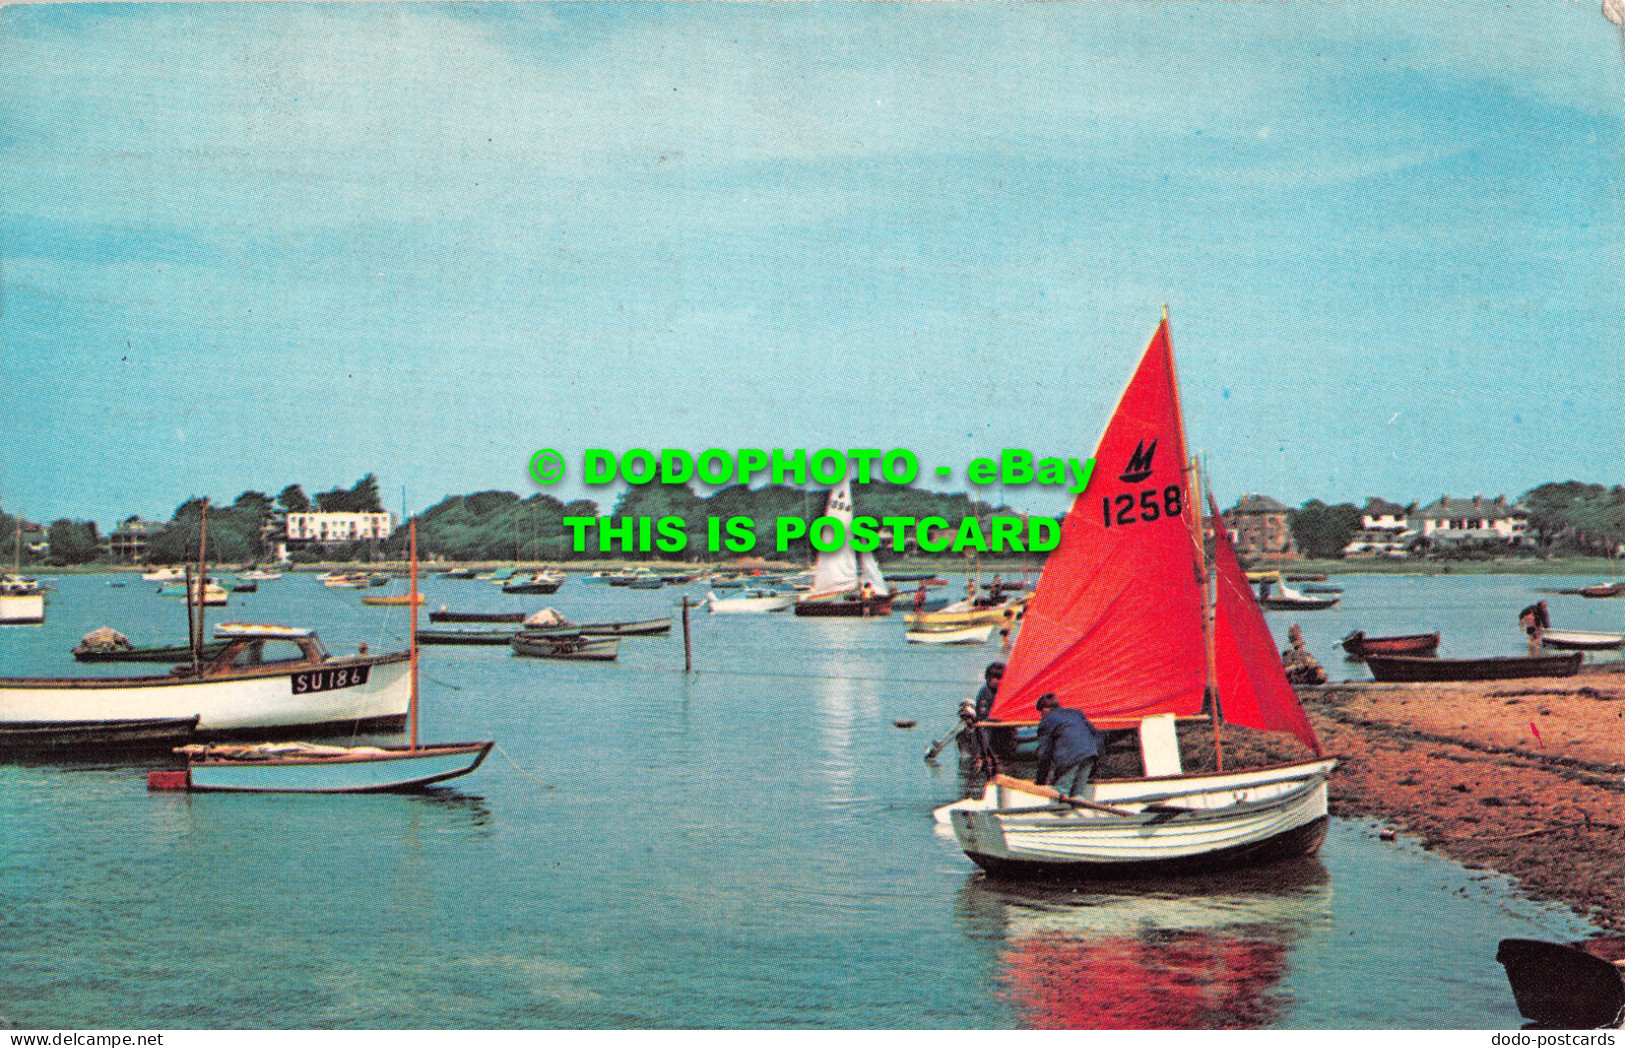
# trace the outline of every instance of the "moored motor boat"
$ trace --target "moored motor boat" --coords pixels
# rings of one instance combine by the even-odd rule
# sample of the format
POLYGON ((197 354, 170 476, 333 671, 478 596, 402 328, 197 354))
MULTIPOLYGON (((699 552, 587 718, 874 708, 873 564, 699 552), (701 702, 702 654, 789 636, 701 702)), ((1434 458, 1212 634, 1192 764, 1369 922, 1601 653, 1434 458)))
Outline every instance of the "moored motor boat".
POLYGON ((0 753, 52 753, 110 749, 126 750, 145 749, 167 749, 190 740, 194 736, 198 716, 177 718, 129 719, 98 721, 79 721, 19 722, 0 725, 0 753))
POLYGON ((87 723, 126 719, 174 719, 199 715, 198 732, 205 734, 251 731, 354 729, 358 726, 397 727, 406 717, 408 701, 408 652, 332 658, 312 630, 249 624, 224 624, 215 633, 228 641, 227 646, 195 675, 188 664, 183 671, 157 676, 68 678, 0 678, 0 727, 22 723, 87 723), (276 657, 277 644, 293 649, 286 657, 276 657))
POLYGON ((1408 655, 1423 656, 1435 651, 1439 646, 1440 634, 1436 632, 1422 634, 1373 637, 1366 634, 1361 630, 1354 630, 1343 639, 1341 645, 1350 658, 1360 660, 1370 654, 1389 655, 1408 655))
POLYGON ((45 598, 36 581, 13 575, 0 576, 0 624, 13 625, 43 624, 45 620, 45 598))
POLYGON ((1577 650, 1582 651, 1618 649, 1625 645, 1625 634, 1575 630, 1564 630, 1546 629, 1540 633, 1541 646, 1561 650, 1577 650))
POLYGON ((1480 658, 1476 659, 1444 659, 1397 655, 1368 655, 1365 662, 1378 682, 1444 682, 1573 676, 1577 673, 1584 653, 1576 651, 1569 654, 1480 658))

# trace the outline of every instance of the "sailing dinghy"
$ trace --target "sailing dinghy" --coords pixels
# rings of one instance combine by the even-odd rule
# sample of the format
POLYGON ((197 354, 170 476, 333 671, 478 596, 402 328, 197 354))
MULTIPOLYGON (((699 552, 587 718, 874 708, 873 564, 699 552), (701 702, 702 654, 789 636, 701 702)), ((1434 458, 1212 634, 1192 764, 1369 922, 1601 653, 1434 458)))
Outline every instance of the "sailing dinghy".
POLYGON ((1165 316, 1100 439, 1092 483, 1072 504, 1023 620, 1023 625, 986 728, 1032 726, 1038 696, 1053 691, 1062 705, 1082 710, 1102 729, 1139 728, 1146 775, 1138 779, 1097 780, 1085 798, 1066 801, 1049 788, 998 775, 982 795, 941 808, 968 857, 994 875, 1096 877, 1194 872, 1315 853, 1328 827, 1326 780, 1336 761, 1322 757, 1320 744, 1284 674, 1280 657, 1223 526, 1215 529, 1212 562, 1205 555, 1192 466, 1187 456, 1165 316), (1175 720, 1201 714, 1206 707, 1234 725, 1293 734, 1317 756, 1312 760, 1245 770, 1224 770, 1221 750, 1216 772, 1186 775, 1181 766, 1175 720))
MULTIPOLYGON (((797 599, 793 614, 803 617, 874 617, 890 615, 893 596, 872 553, 867 551, 855 553, 848 538, 838 549, 818 552, 811 589, 797 599)), ((849 537, 853 517, 853 503, 849 479, 844 481, 829 494, 824 515, 839 520, 849 537)))

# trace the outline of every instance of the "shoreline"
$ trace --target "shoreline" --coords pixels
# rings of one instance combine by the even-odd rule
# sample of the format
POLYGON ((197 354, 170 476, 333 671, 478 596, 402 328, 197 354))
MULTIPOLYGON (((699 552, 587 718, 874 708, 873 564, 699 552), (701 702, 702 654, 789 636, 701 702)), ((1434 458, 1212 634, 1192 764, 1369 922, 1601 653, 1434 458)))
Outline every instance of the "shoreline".
MULTIPOLYGON (((1330 810, 1333 815, 1373 819, 1470 868, 1488 869, 1511 877, 1521 892, 1534 899, 1561 903, 1603 928, 1625 932, 1625 788, 1625 671, 1615 670, 1572 677, 1416 685, 1330 684, 1298 691, 1327 754, 1341 760, 1330 781, 1330 810)), ((1225 747, 1239 765, 1299 759, 1303 750, 1288 736, 1225 729, 1225 747)))

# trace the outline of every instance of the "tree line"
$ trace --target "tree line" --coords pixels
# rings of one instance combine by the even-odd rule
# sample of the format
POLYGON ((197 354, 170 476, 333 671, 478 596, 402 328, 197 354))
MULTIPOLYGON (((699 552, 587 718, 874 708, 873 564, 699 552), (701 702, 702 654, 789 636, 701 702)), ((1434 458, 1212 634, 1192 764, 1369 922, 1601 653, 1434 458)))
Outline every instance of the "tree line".
MULTIPOLYGON (((492 490, 448 497, 418 515, 421 555, 450 560, 561 561, 602 557, 595 548, 575 553, 563 517, 600 516, 599 504, 587 498, 566 503, 541 492, 525 498, 513 492, 492 490)), ((794 515, 810 520, 823 513, 825 494, 779 484, 755 488, 733 485, 704 496, 685 485, 650 484, 630 488, 620 495, 611 514, 617 517, 677 517, 686 522, 690 556, 704 556, 704 529, 708 517, 749 517, 756 523, 757 552, 771 553, 775 518, 794 515)), ((299 484, 289 484, 274 497, 257 490, 245 491, 228 505, 209 502, 209 552, 211 561, 241 563, 269 559, 271 526, 290 512, 383 512, 377 477, 369 473, 348 488, 336 487, 309 498, 299 484)), ((1543 553, 1605 555, 1625 541, 1625 485, 1606 486, 1572 481, 1536 486, 1518 500, 1529 512, 1529 536, 1534 549, 1543 553)), ((958 493, 938 493, 880 482, 852 485, 858 512, 871 516, 938 516, 950 521, 1013 512, 958 493)), ((1337 559, 1361 527, 1361 511, 1352 504, 1310 500, 1288 514, 1294 542, 1307 557, 1337 559)), ((45 531, 24 530, 22 564, 74 565, 109 559, 96 522, 64 519, 53 521, 45 531), (26 548, 44 537, 50 552, 39 556, 26 548)), ((161 529, 149 536, 147 562, 176 563, 195 558, 204 498, 196 495, 181 503, 161 529)), ((383 543, 361 543, 294 554, 294 560, 404 559, 407 539, 404 525, 383 543)), ((0 510, 0 563, 15 556, 16 518, 0 510)), ((1450 555, 1469 556, 1497 553, 1496 542, 1453 550, 1450 555)), ((813 553, 803 538, 783 556, 808 561, 813 553)), ((616 553, 617 559, 635 559, 658 554, 616 553)))

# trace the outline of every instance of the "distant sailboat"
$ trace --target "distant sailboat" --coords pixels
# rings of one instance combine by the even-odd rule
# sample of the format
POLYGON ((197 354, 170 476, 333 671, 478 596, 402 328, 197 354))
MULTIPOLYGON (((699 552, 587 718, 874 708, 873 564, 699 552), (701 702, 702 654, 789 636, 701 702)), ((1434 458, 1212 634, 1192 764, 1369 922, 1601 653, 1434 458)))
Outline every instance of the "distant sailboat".
MULTIPOLYGON (((855 553, 848 538, 838 549, 818 552, 811 588, 797 600, 793 610, 796 616, 834 617, 869 617, 890 615, 893 596, 871 552, 855 553)), ((824 515, 839 520, 849 535, 853 516, 853 502, 849 481, 844 481, 829 494, 824 515)))
POLYGON ((1084 800, 1061 799, 1051 788, 1000 775, 983 794, 942 809, 969 858, 992 873, 1010 875, 1109 876, 1196 871, 1314 853, 1327 834, 1327 779, 1336 761, 1321 758, 1320 744, 1284 674, 1279 655, 1210 497, 1214 557, 1206 557, 1193 465, 1187 457, 1165 317, 1100 440, 1093 483, 1074 502, 1062 527, 1060 543, 1046 563, 989 720, 1031 726, 1038 697, 1053 691, 1062 706, 1083 710, 1099 728, 1139 728, 1146 778, 1097 780, 1084 800), (1201 714, 1205 707, 1237 726, 1292 733, 1317 759, 1237 771, 1188 774, 1182 769, 1174 720, 1201 714))

